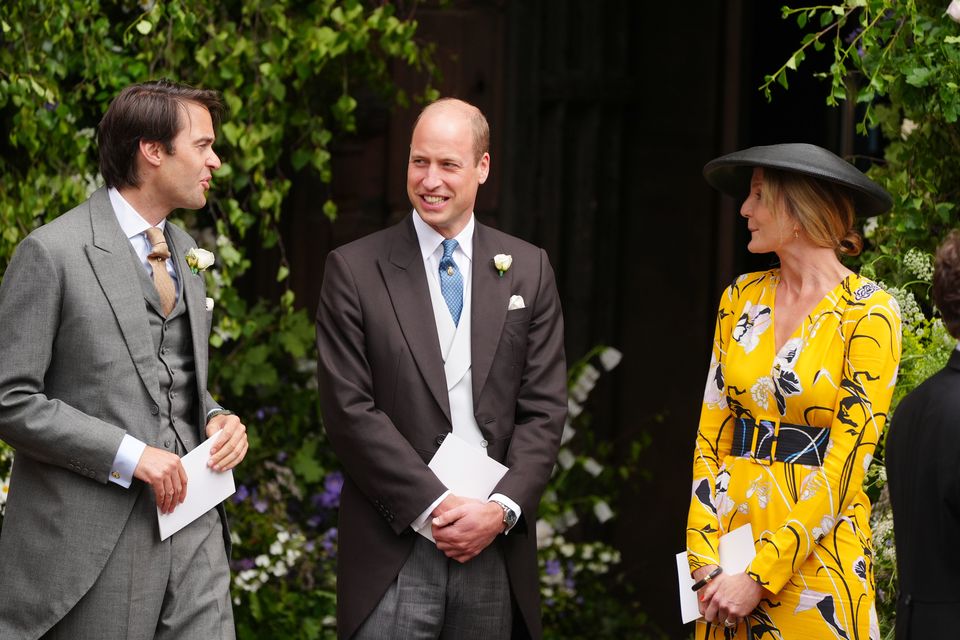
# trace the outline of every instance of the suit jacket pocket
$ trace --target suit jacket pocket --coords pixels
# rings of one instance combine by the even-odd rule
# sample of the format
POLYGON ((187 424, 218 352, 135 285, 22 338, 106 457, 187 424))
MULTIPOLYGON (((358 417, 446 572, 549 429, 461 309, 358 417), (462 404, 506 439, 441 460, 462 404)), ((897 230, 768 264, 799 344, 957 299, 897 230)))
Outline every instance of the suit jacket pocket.
POLYGON ((528 307, 518 309, 508 310, 505 319, 505 323, 510 324, 522 322, 529 322, 532 313, 532 309, 528 307))

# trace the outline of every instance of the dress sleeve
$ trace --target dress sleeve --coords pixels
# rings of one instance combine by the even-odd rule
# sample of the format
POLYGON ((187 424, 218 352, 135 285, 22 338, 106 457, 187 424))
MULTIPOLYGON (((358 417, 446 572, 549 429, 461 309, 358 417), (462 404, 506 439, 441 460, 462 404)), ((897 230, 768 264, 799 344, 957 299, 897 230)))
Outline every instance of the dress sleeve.
POLYGON ((720 465, 731 449, 733 434, 733 422, 727 401, 724 377, 727 352, 735 320, 736 296, 736 286, 730 285, 722 296, 717 315, 713 345, 693 457, 693 481, 686 533, 687 555, 691 572, 705 565, 719 564, 718 543, 719 533, 716 497, 716 489, 719 483, 725 482, 725 473, 720 474, 720 465))
MULTIPOLYGON (((830 439, 822 467, 809 474, 802 482, 796 501, 783 525, 774 531, 762 533, 764 541, 746 572, 760 584, 775 594, 788 582, 822 539, 833 536, 843 520, 869 516, 869 509, 850 515, 848 508, 862 490, 863 477, 886 425, 888 409, 895 386, 901 350, 901 324, 896 302, 881 290, 859 305, 846 308, 841 329, 844 336, 842 373, 830 428, 830 439)), ((859 526, 866 529, 869 523, 863 521, 859 526)))

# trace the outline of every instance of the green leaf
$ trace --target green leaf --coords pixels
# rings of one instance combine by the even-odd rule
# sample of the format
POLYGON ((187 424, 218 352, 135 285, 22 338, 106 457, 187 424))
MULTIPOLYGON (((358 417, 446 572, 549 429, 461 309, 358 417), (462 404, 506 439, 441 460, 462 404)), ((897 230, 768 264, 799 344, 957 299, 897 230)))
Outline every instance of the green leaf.
POLYGON ((307 483, 317 483, 324 477, 325 471, 318 461, 317 448, 318 444, 316 440, 307 440, 298 450, 291 460, 290 466, 294 472, 307 483))
POLYGON ((325 215, 331 222, 335 221, 337 216, 338 210, 337 205, 333 201, 328 199, 323 206, 323 211, 325 215))
POLYGON ((276 278, 276 281, 279 282, 286 280, 289 275, 289 268, 285 265, 281 265, 278 270, 276 278))
POLYGON ((152 23, 147 20, 143 19, 137 23, 135 27, 137 31, 143 35, 147 35, 152 31, 153 27, 152 23))
POLYGON ((915 67, 908 70, 906 76, 906 82, 911 85, 917 87, 925 87, 934 71, 925 67, 915 67))

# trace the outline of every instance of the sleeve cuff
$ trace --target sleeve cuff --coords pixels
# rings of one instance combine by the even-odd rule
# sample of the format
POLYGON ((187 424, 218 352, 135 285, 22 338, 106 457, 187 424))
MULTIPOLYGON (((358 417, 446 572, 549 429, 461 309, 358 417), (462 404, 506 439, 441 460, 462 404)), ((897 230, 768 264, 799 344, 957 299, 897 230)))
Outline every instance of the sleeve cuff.
MULTIPOLYGON (((502 503, 509 507, 517 516, 517 523, 523 513, 518 504, 503 494, 495 493, 488 498, 488 501, 494 501, 502 503)), ((508 534, 516 524, 515 522, 514 525, 504 530, 504 535, 508 534)))
POLYGON ((125 488, 129 488, 132 482, 134 472, 147 445, 132 436, 125 434, 115 457, 109 477, 110 481, 125 488))
POLYGON ((451 494, 451 490, 447 490, 439 497, 423 512, 418 517, 410 526, 415 531, 419 532, 427 522, 431 515, 433 510, 449 495, 451 494))

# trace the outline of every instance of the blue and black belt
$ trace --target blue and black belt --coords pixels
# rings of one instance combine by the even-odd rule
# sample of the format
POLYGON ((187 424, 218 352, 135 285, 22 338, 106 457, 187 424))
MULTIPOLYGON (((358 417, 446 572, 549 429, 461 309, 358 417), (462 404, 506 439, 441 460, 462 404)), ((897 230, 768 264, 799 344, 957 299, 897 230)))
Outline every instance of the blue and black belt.
POLYGON ((777 419, 766 419, 736 418, 731 455, 750 458, 758 462, 769 465, 776 461, 794 464, 821 466, 824 460, 829 439, 830 428, 781 422, 777 419))

